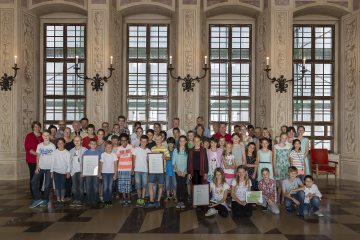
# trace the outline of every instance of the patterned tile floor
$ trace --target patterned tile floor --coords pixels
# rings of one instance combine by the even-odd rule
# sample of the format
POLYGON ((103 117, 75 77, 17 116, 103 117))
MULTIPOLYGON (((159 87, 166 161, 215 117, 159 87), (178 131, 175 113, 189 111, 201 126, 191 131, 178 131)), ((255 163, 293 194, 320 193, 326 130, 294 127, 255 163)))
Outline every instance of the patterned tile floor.
MULTIPOLYGON (((47 207, 31 209, 28 207, 30 203, 30 194, 28 180, 14 181, 0 181, 0 239, 18 239, 35 240, 48 239, 54 240, 59 239, 124 239, 128 240, 143 239, 149 240, 206 239, 212 240, 223 239, 225 234, 227 240, 243 239, 292 240, 312 239, 355 240, 360 239, 360 183, 340 179, 336 186, 334 179, 320 178, 318 185, 323 195, 321 202, 321 211, 324 215, 323 219, 312 216, 307 216, 303 219, 298 219, 295 213, 287 213, 283 207, 279 215, 275 215, 269 212, 265 212, 259 207, 253 212, 253 216, 249 219, 245 218, 237 218, 231 215, 226 218, 218 216, 204 217, 205 210, 197 211, 188 206, 185 210, 178 210, 174 208, 174 203, 163 204, 160 209, 147 209, 132 207, 122 207, 117 203, 111 208, 104 208, 103 204, 95 208, 88 208, 82 207, 72 208, 68 205, 59 210, 53 209, 54 198, 47 207)), ((134 197, 133 202, 137 202, 134 197)))

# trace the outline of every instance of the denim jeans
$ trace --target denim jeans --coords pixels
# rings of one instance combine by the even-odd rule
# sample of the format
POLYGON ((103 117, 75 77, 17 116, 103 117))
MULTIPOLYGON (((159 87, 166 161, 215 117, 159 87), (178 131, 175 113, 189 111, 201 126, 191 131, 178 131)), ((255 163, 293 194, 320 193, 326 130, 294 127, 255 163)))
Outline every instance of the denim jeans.
POLYGON ((303 212, 304 215, 309 215, 312 207, 314 213, 319 211, 319 207, 320 201, 319 197, 313 197, 310 201, 310 203, 304 203, 304 207, 303 212))
POLYGON ((44 193, 44 200, 49 200, 49 195, 51 182, 50 173, 50 169, 40 169, 39 173, 35 173, 32 179, 31 180, 31 188, 34 195, 35 202, 36 201, 41 199, 38 182, 43 177, 44 173, 45 175, 44 183, 45 181, 44 193))
MULTIPOLYGON (((304 207, 304 200, 305 196, 304 191, 298 191, 297 193, 291 194, 291 197, 295 198, 298 202, 299 200, 300 205, 297 205, 297 212, 302 211, 303 211, 304 207)), ((288 208, 292 207, 293 202, 294 201, 290 199, 286 197, 285 196, 284 202, 286 207, 288 208)))
POLYGON ((135 189, 147 188, 148 186, 148 173, 146 172, 140 172, 136 171, 135 174, 135 189))
POLYGON ((86 178, 85 176, 86 192, 86 202, 89 203, 97 203, 99 199, 99 178, 96 176, 87 176, 86 178))
POLYGON ((55 172, 53 172, 55 184, 56 190, 55 188, 55 193, 57 197, 64 197, 66 192, 65 184, 66 180, 66 175, 68 174, 62 174, 55 172))
MULTIPOLYGON (((154 184, 153 187, 154 192, 154 196, 156 196, 157 188, 157 184, 154 184)), ((145 197, 149 197, 149 190, 147 186, 146 190, 145 197)), ((150 176, 148 173, 148 180, 147 178, 148 182, 149 184, 149 180, 150 176)))
POLYGON ((67 179, 66 178, 65 187, 66 191, 65 196, 66 199, 68 197, 71 198, 72 191, 71 193, 72 187, 72 179, 71 177, 67 179))
POLYGON ((82 202, 83 201, 84 191, 84 178, 80 176, 81 174, 81 172, 76 172, 72 177, 72 190, 74 198, 74 200, 82 202))
POLYGON ((295 176, 301 180, 301 182, 304 182, 304 175, 302 174, 300 175, 295 176))
POLYGON ((104 202, 109 201, 111 201, 112 195, 112 188, 114 180, 113 181, 114 173, 102 173, 103 187, 103 198, 104 202))
POLYGON ((166 191, 170 191, 172 189, 176 191, 177 189, 177 184, 176 177, 175 175, 171 176, 169 176, 165 175, 165 189, 166 191))
POLYGON ((274 209, 273 206, 272 208, 269 201, 268 203, 265 199, 265 197, 263 194, 262 197, 263 200, 261 204, 263 207, 267 207, 269 211, 275 214, 279 214, 280 212, 280 211, 277 205, 275 204, 277 203, 274 203, 275 205, 274 209))

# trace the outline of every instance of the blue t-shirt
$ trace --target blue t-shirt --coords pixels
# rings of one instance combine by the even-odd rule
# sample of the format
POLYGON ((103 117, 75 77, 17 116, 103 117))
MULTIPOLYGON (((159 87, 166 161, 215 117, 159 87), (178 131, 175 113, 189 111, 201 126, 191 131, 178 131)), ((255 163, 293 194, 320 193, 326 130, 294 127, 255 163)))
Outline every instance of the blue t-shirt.
POLYGON ((99 159, 101 159, 101 152, 97 150, 94 151, 88 150, 86 151, 85 151, 83 155, 99 155, 99 159))
POLYGON ((171 151, 169 150, 170 155, 171 159, 171 161, 166 161, 166 176, 174 176, 175 174, 174 166, 172 164, 173 151, 171 151))
POLYGON ((175 140, 174 149, 177 148, 178 140, 175 140))

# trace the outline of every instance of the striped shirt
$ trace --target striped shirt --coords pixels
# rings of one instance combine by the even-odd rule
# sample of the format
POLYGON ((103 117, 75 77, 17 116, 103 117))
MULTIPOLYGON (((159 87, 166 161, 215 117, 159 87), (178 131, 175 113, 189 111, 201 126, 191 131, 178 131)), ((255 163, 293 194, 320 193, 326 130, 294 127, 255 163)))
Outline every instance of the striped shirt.
MULTIPOLYGON (((151 152, 154 153, 164 153, 165 158, 166 157, 170 157, 170 154, 167 148, 162 145, 159 147, 155 146, 151 148, 151 152)), ((166 161, 164 158, 164 172, 166 172, 166 161)))
POLYGON ((116 154, 119 159, 118 170, 121 171, 131 171, 132 169, 132 163, 133 149, 134 149, 133 145, 128 144, 125 149, 123 146, 119 146, 117 149, 116 154))
POLYGON ((293 160, 293 166, 294 166, 298 169, 298 173, 299 175, 304 174, 304 168, 305 170, 304 161, 304 154, 301 150, 300 153, 298 153, 294 150, 293 149, 290 153, 289 158, 290 156, 293 160))

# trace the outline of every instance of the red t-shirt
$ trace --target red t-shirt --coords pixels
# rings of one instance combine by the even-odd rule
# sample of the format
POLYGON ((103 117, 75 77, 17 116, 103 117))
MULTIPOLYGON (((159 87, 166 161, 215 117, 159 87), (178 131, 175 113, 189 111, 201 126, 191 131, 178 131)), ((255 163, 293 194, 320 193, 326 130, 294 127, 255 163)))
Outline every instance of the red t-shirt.
MULTIPOLYGON (((233 143, 231 139, 232 138, 230 134, 225 133, 225 137, 224 135, 225 139, 226 140, 224 141, 229 142, 233 143)), ((223 136, 221 134, 219 131, 218 133, 213 135, 214 136, 218 139, 223 136)))
POLYGON ((43 142, 42 134, 41 132, 39 137, 37 137, 31 132, 26 136, 24 146, 25 144, 26 156, 26 162, 31 163, 36 163, 36 156, 30 153, 30 151, 31 149, 35 151, 36 152, 38 144, 43 142))
POLYGON ((89 145, 89 141, 92 139, 94 139, 98 140, 98 138, 99 137, 95 136, 92 138, 91 138, 87 136, 88 137, 83 138, 82 147, 84 147, 88 149, 90 149, 89 145))

